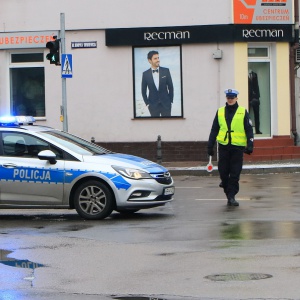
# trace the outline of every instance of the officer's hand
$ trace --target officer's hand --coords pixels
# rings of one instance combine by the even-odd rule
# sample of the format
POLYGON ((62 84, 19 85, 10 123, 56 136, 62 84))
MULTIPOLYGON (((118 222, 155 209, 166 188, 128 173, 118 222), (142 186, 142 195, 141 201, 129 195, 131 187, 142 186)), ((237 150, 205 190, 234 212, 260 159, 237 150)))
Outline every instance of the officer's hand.
POLYGON ((253 151, 253 147, 249 146, 248 146, 244 149, 244 153, 248 154, 249 156, 253 151))
POLYGON ((209 156, 213 156, 214 155, 214 151, 212 147, 208 147, 207 150, 208 157, 209 156))

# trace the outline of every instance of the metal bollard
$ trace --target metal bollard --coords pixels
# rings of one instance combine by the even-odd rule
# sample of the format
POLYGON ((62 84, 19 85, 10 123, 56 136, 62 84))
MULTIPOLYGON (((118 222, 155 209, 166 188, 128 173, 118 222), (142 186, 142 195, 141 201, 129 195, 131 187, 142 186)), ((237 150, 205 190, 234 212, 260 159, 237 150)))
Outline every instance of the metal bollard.
POLYGON ((158 164, 162 163, 162 152, 161 141, 161 137, 162 136, 158 135, 157 142, 157 163, 160 163, 158 164))

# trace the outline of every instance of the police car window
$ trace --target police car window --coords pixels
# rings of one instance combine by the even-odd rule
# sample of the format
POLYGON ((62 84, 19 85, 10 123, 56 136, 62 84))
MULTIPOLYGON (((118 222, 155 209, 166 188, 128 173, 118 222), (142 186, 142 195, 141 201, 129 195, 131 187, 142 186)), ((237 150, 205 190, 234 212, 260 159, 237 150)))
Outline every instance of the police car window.
POLYGON ((63 152, 58 149, 53 147, 48 143, 42 140, 32 136, 25 134, 14 132, 2 132, 3 142, 3 155, 7 156, 22 157, 33 158, 37 158, 40 151, 45 150, 52 150, 56 155, 57 159, 63 159, 63 152))
POLYGON ((52 130, 54 131, 50 131, 38 132, 41 134, 48 137, 49 139, 50 137, 53 142, 56 142, 62 146, 63 146, 79 154, 84 155, 100 155, 108 153, 112 153, 112 152, 100 146, 94 144, 75 136, 65 132, 58 131, 52 130))
POLYGON ((3 154, 6 156, 15 156, 15 146, 17 142, 18 140, 19 142, 20 143, 24 143, 24 139, 17 135, 13 134, 9 134, 3 133, 3 154))

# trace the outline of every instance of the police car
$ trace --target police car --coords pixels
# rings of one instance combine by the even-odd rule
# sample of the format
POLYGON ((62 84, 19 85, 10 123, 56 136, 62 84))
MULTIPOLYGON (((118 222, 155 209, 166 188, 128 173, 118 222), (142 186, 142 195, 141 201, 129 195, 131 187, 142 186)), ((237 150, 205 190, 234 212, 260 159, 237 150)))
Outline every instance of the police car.
POLYGON ((175 189, 172 177, 166 168, 148 160, 130 155, 115 153, 66 132, 43 126, 34 125, 34 118, 25 116, 19 117, 0 117, 0 208, 74 208, 81 217, 91 220, 107 218, 113 210, 123 213, 132 213, 142 209, 161 206, 173 200, 175 189))

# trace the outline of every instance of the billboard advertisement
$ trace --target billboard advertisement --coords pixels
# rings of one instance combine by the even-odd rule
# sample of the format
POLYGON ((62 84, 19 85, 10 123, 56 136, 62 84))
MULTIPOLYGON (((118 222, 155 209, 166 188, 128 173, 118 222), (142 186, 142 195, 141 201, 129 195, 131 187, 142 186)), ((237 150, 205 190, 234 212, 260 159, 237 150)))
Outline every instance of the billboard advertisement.
POLYGON ((233 10, 234 24, 294 24, 293 5, 293 0, 233 0, 233 10))

